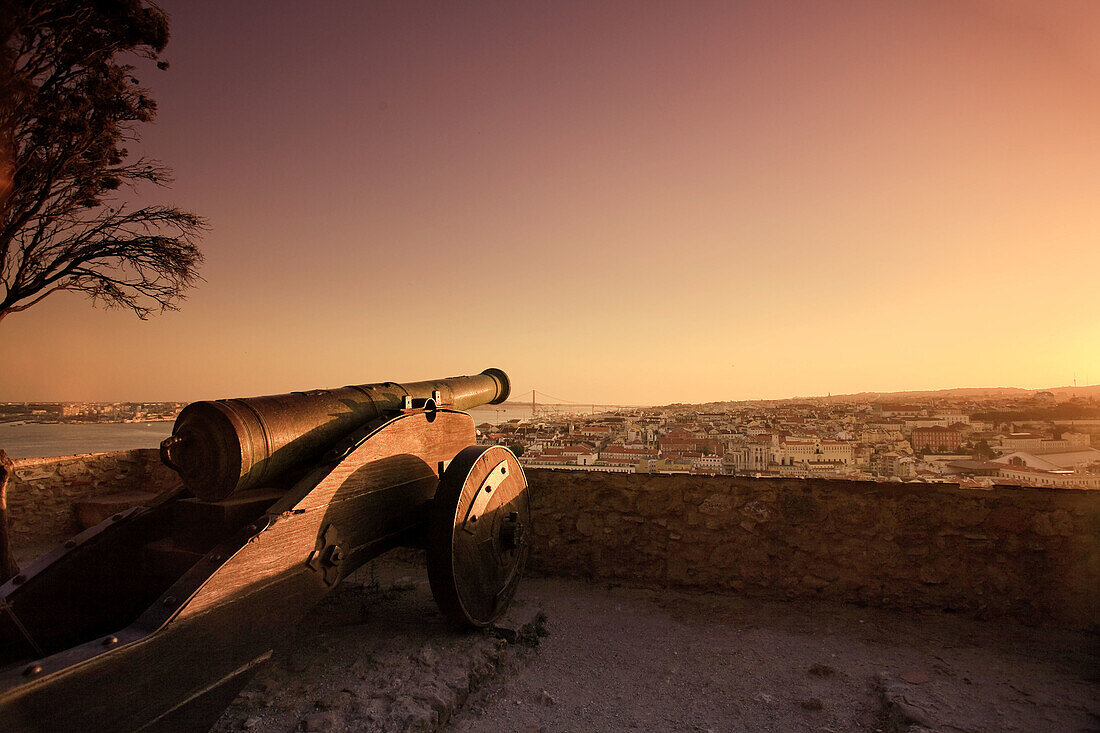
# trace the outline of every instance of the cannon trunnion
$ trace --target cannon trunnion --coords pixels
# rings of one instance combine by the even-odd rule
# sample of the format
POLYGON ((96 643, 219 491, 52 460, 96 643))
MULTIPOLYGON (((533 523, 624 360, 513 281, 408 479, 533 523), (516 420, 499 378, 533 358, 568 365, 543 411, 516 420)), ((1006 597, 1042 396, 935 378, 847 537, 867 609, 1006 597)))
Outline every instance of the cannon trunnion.
MULTIPOLYGON (((429 580, 443 614, 462 626, 486 626, 507 608, 526 559, 527 485, 518 462, 506 448, 475 446, 476 431, 470 415, 440 404, 443 390, 433 387, 434 397, 409 397, 332 438, 304 464, 290 460, 271 483, 240 490, 213 502, 177 489, 74 537, 0 588, 0 718, 6 731, 63 731, 206 730, 306 612, 338 582, 367 561, 396 546, 429 547, 429 580)), ((507 395, 507 377, 484 384, 490 400, 507 395)), ((179 450, 168 459, 195 460, 179 450)))

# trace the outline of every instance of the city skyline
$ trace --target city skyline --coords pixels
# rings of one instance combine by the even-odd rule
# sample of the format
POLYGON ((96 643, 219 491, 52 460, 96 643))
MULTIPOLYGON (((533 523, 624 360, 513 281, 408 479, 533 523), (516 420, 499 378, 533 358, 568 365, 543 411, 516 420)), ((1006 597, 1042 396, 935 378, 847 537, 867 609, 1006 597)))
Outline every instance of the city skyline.
MULTIPOLYGON (((1100 451, 1093 444, 1100 425, 1099 390, 1067 390, 1059 392, 998 391, 973 394, 901 393, 893 399, 812 399, 624 408, 591 412, 514 402, 473 408, 470 413, 478 428, 478 444, 508 447, 529 468, 599 472, 809 477, 870 481, 914 481, 991 487, 994 483, 1064 488, 1100 489, 1100 451)), ((18 458, 88 447, 89 441, 102 450, 140 445, 153 448, 163 440, 184 404, 0 403, 0 438, 18 458)))
POLYGON ((2 322, 0 401, 193 400, 505 368, 518 388, 538 388, 580 402, 638 405, 997 385, 1039 389, 1100 377, 1100 329, 1091 274, 1099 264, 1100 54, 1090 40, 1100 25, 1100 9, 1090 3, 848 3, 840 5, 696 3, 515 5, 474 3, 263 5, 167 1, 172 28, 168 72, 141 71, 161 109, 139 147, 175 169, 176 183, 169 190, 142 192, 143 200, 174 203, 209 217, 204 278, 179 311, 140 321, 127 312, 93 309, 79 296, 59 294, 2 322))

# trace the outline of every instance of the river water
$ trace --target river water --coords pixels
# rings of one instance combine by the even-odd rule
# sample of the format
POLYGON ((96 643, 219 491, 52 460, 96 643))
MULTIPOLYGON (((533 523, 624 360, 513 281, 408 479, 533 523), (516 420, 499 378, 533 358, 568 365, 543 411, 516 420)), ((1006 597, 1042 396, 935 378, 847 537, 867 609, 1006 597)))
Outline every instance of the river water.
POLYGON ((157 447, 162 440, 171 433, 172 421, 139 423, 42 424, 38 423, 0 423, 0 446, 13 458, 46 457, 157 447))

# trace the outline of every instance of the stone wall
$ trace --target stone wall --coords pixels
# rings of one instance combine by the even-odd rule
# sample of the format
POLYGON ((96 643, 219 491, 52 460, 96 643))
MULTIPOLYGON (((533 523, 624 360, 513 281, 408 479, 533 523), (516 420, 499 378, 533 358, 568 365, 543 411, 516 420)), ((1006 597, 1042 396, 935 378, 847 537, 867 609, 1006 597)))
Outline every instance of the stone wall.
POLYGON ((15 459, 15 472, 8 488, 8 501, 12 524, 12 541, 15 548, 37 547, 62 541, 81 530, 74 507, 81 500, 113 494, 136 492, 159 492, 178 485, 178 476, 161 464, 157 450, 128 451, 45 458, 15 459))
MULTIPOLYGON (((1100 491, 999 487, 983 490, 940 484, 900 484, 825 480, 615 474, 530 469, 533 520, 531 565, 537 572, 656 586, 728 590, 759 597, 828 599, 885 607, 949 610, 982 617, 1011 616, 1030 622, 1050 622, 1079 628, 1100 627, 1100 491)), ((178 477, 160 464, 155 450, 19 460, 9 494, 16 549, 61 541, 79 530, 73 507, 76 502, 103 495, 140 491, 158 492, 177 485, 178 477)))
POLYGON ((823 480, 611 474, 536 469, 527 471, 532 491, 534 569, 547 573, 644 584, 730 590, 761 597, 830 599, 886 607, 950 610, 980 616, 1012 616, 1028 622, 1048 621, 1079 628, 1100 627, 1100 491, 1000 487, 974 491, 944 484, 904 484, 823 480))

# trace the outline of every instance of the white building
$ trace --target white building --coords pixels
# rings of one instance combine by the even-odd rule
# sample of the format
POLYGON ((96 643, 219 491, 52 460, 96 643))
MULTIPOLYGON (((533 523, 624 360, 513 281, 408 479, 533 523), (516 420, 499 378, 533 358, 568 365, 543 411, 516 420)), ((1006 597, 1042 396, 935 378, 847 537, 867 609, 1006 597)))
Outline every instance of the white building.
POLYGON ((1026 467, 1046 471, 1061 471, 1087 467, 1093 464, 1100 463, 1100 450, 1091 447, 1038 453, 1032 453, 1024 451, 1016 451, 997 457, 993 462, 1015 467, 1026 467))
POLYGON ((780 441, 772 450, 772 460, 781 466, 810 463, 833 463, 841 465, 847 465, 853 462, 854 453, 852 444, 840 441, 811 438, 788 438, 780 441))
POLYGON ((997 472, 1000 477, 1019 481, 1024 484, 1031 486, 1039 486, 1063 488, 1100 489, 1100 474, 1084 473, 1078 473, 1070 471, 1044 471, 1023 467, 1007 466, 997 472))
POLYGON ((692 463, 693 470, 705 473, 722 474, 722 457, 715 455, 706 455, 694 459, 692 463))

